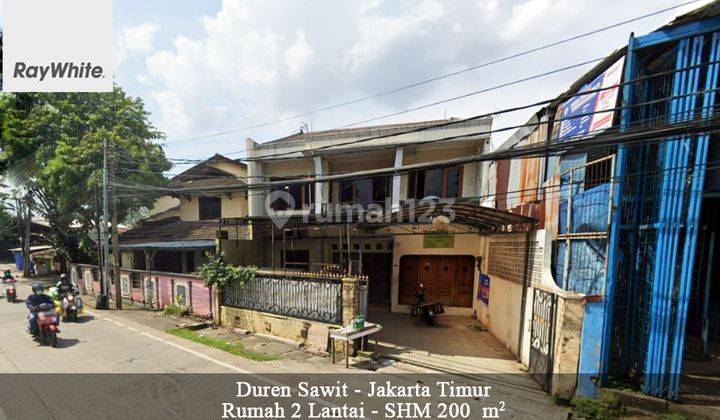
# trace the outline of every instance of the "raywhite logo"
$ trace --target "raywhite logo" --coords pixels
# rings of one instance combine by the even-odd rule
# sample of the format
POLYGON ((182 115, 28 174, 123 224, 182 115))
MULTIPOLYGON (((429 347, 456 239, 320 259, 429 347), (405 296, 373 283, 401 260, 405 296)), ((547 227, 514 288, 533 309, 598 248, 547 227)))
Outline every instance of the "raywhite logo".
POLYGON ((102 66, 96 65, 88 62, 77 64, 69 62, 55 62, 48 65, 30 65, 21 61, 15 63, 15 67, 13 73, 13 77, 18 78, 34 78, 40 81, 44 81, 48 75, 52 78, 102 78, 104 70, 102 66))
POLYGON ((110 92, 113 88, 112 0, 4 0, 2 7, 3 25, 3 90, 10 92, 110 92))

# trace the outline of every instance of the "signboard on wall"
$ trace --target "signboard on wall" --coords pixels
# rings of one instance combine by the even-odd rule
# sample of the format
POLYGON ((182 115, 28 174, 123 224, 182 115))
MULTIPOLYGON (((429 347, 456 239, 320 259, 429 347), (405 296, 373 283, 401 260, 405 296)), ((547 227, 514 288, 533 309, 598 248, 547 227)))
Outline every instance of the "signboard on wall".
POLYGON ((446 234, 427 234, 423 236, 423 248, 454 248, 454 236, 446 234))
POLYGON ((590 83, 582 87, 579 92, 605 89, 600 91, 583 95, 577 95, 564 102, 558 109, 557 116, 558 124, 557 138, 561 140, 576 136, 581 136, 589 134, 596 134, 612 126, 614 114, 619 92, 619 86, 621 82, 624 62, 624 57, 616 62, 590 83), (615 87, 606 89, 611 86, 615 87))
POLYGON ((490 282, 490 277, 484 273, 480 273, 478 280, 478 300, 487 305, 489 304, 490 282))

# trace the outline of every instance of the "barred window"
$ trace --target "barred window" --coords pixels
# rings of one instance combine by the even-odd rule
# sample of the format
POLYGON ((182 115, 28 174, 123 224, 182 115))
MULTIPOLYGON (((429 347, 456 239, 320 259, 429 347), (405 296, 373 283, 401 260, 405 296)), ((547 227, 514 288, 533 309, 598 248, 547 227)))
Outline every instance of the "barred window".
MULTIPOLYGON (((525 273, 525 255, 526 245, 525 241, 519 241, 509 242, 491 242, 489 247, 488 264, 488 274, 492 276, 497 276, 509 281, 519 284, 523 284, 525 273)), ((531 242, 530 247, 532 253, 530 263, 530 278, 532 282, 538 282, 541 272, 541 260, 539 259, 542 253, 537 250, 538 242, 531 242)))

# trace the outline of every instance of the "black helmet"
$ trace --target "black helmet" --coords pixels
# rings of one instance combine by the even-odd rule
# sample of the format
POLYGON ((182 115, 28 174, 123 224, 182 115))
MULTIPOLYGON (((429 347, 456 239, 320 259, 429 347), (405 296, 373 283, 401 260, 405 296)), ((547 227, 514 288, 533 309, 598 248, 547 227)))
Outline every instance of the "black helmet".
POLYGON ((40 293, 42 293, 44 290, 44 285, 39 283, 37 283, 32 286, 32 291, 37 294, 40 293))

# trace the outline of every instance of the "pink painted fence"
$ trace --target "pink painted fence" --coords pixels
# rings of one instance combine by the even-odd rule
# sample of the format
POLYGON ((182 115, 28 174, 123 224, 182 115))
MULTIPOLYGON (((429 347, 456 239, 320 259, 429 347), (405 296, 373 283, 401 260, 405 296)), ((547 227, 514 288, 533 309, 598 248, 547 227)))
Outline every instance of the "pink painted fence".
MULTIPOLYGON (((213 289, 205 286, 203 280, 192 275, 186 274, 157 272, 153 271, 149 272, 140 270, 121 269, 120 277, 123 300, 149 308, 161 309, 168 305, 177 304, 190 308, 194 315, 212 317, 212 309, 213 289)), ((71 279, 77 286, 81 293, 89 295, 96 295, 100 293, 100 272, 97 266, 82 264, 71 264, 71 279)), ((115 293, 114 284, 116 279, 111 279, 111 296, 115 293)))

